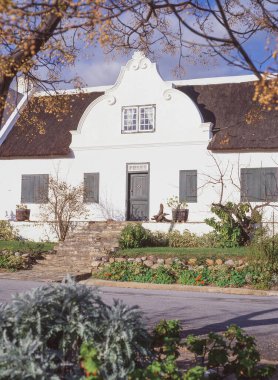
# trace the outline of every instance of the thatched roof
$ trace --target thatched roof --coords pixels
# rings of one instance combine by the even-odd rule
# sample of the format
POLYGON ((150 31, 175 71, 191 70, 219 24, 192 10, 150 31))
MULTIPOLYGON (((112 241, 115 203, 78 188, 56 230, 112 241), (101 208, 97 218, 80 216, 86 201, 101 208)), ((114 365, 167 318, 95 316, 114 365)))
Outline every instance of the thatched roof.
POLYGON ((92 92, 88 93, 50 96, 52 104, 47 111, 49 97, 33 97, 26 108, 24 110, 7 138, 0 147, 0 157, 24 157, 47 156, 65 156, 69 154, 69 146, 71 142, 71 137, 70 130, 76 130, 80 119, 85 110, 90 103, 103 94, 102 92, 92 92), (57 113, 51 113, 51 107, 56 104, 57 113))
MULTIPOLYGON (((184 86, 175 87, 186 94, 195 102, 203 116, 205 122, 213 122, 213 137, 209 143, 208 149, 214 151, 278 150, 278 136, 277 111, 263 111, 259 104, 253 102, 254 82, 242 82, 240 83, 231 83, 184 86)), ((100 92, 92 92, 90 93, 59 95, 51 97, 55 104, 56 114, 50 113, 43 101, 48 101, 49 97, 33 97, 4 142, 0 147, 0 158, 12 157, 63 156, 68 156, 71 139, 70 130, 76 130, 81 117, 88 105, 104 93, 100 92)))
POLYGON ((213 137, 208 146, 208 149, 214 151, 227 151, 232 150, 237 151, 274 149, 278 150, 278 132, 277 111, 264 111, 259 104, 253 101, 254 87, 254 82, 243 82, 239 83, 233 83, 187 86, 178 87, 178 89, 188 95, 197 105, 203 116, 205 122, 213 122, 213 137))

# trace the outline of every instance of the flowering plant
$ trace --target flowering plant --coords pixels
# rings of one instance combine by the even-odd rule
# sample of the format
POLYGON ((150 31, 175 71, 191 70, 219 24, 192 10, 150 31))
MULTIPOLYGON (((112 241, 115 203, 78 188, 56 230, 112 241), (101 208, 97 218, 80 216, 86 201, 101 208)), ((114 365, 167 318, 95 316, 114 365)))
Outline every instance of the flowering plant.
POLYGON ((23 204, 17 204, 16 207, 16 209, 27 209, 28 208, 27 205, 23 204))
POLYGON ((187 205, 186 201, 180 201, 178 197, 179 196, 173 196, 167 199, 167 205, 173 209, 184 208, 188 207, 188 203, 187 205))

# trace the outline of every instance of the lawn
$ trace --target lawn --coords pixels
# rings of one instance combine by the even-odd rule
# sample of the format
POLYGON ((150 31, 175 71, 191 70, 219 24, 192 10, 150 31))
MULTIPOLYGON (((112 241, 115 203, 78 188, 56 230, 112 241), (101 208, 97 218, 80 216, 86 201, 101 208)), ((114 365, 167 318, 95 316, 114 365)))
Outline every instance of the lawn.
POLYGON ((230 248, 183 248, 161 247, 147 247, 143 248, 138 248, 119 250, 115 255, 115 257, 133 257, 148 256, 152 255, 156 257, 166 258, 167 257, 176 257, 182 259, 187 259, 192 257, 207 258, 241 258, 245 256, 247 252, 248 248, 244 247, 230 248))
POLYGON ((40 251, 40 252, 44 251, 48 251, 53 249, 55 243, 49 242, 40 242, 40 243, 28 241, 13 240, 9 241, 4 241, 0 240, 0 251, 6 250, 14 252, 16 251, 23 252, 27 252, 34 251, 32 252, 40 251))

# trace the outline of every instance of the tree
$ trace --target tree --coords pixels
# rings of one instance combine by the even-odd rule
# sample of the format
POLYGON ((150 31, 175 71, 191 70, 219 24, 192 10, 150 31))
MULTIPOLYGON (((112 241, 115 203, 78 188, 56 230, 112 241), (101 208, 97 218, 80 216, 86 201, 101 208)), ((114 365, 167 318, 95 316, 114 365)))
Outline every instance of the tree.
POLYGON ((69 231, 73 226, 76 219, 84 218, 88 215, 88 211, 84 203, 83 204, 84 189, 83 185, 73 186, 57 178, 50 177, 47 203, 43 203, 40 207, 40 215, 42 220, 46 221, 50 221, 50 225, 54 231, 59 241, 64 241, 69 231))
POLYGON ((209 57, 220 57, 228 63, 253 72, 259 80, 255 97, 267 107, 271 107, 273 102, 277 102, 277 41, 275 37, 278 27, 274 0, 174 0, 148 0, 144 1, 124 0, 119 1, 111 0, 49 0, 45 2, 34 0, 26 0, 22 2, 15 0, 0 0, 0 125, 1 123, 9 89, 14 79, 23 74, 29 80, 44 88, 54 88, 60 81, 60 71, 66 65, 72 65, 82 49, 99 43, 109 51, 125 51, 129 49, 141 49, 151 54, 157 49, 163 52, 173 54, 179 51, 179 67, 187 59, 192 56, 199 60, 209 57), (265 51, 260 60, 249 48, 260 32, 267 42, 265 51), (271 84, 266 80, 270 72, 273 77, 271 84), (40 77, 40 72, 39 68, 44 69, 40 77))
MULTIPOLYGON (((220 162, 217 159, 212 153, 208 153, 215 170, 214 174, 201 173, 202 183, 199 189, 205 189, 212 186, 219 196, 218 202, 211 203, 211 212, 217 216, 217 219, 214 217, 204 219, 207 224, 212 227, 220 238, 221 243, 225 246, 235 246, 248 244, 252 239, 256 231, 261 225, 264 208, 273 206, 272 202, 267 199, 259 202, 251 202, 248 197, 244 192, 240 171, 241 166, 239 159, 235 168, 231 162, 227 161, 226 163, 220 162), (242 194, 240 201, 227 201, 235 190, 237 194, 242 194)), ((260 231, 264 232, 261 226, 260 231)))

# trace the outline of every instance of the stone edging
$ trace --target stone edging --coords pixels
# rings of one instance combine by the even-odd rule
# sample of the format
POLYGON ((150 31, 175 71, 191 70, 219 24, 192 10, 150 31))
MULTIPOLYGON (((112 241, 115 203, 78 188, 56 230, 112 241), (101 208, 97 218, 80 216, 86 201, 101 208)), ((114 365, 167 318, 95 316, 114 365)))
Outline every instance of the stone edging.
POLYGON ((187 292, 189 291, 193 292, 206 293, 216 293, 229 294, 244 295, 267 296, 278 296, 278 291, 271 291, 259 290, 243 288, 226 288, 207 286, 196 286, 173 284, 158 284, 148 283, 128 282, 112 281, 106 280, 102 280, 91 278, 80 282, 86 285, 93 286, 101 286, 121 288, 145 289, 150 290, 162 290, 183 291, 187 292))
MULTIPOLYGON (((92 256, 92 260, 91 265, 93 271, 109 265, 113 263, 130 262, 139 264, 143 264, 143 265, 153 269, 157 269, 158 267, 163 266, 166 268, 171 266, 174 262, 189 266, 190 267, 198 266, 197 263, 198 259, 195 257, 188 259, 180 259, 176 257, 169 258, 165 258, 157 257, 154 255, 142 256, 134 258, 124 257, 115 257, 108 255, 100 255, 96 256, 92 256)), ((244 260, 240 259, 238 260, 234 260, 228 257, 225 261, 221 259, 217 259, 215 260, 207 258, 205 261, 205 266, 218 266, 223 265, 240 269, 244 268, 247 264, 244 260)), ((203 265, 200 266, 203 267, 203 265)))

